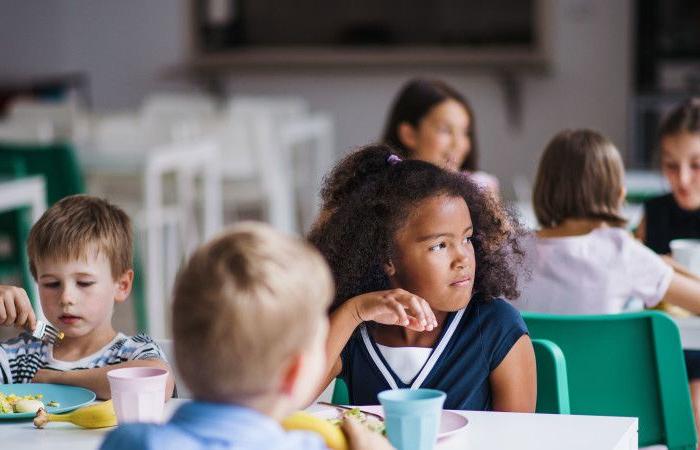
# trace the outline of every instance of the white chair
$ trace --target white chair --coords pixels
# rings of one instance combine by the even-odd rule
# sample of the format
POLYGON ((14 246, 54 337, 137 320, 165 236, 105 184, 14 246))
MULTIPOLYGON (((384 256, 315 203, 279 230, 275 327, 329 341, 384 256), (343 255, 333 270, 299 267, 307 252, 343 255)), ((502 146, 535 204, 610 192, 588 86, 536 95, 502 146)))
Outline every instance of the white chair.
POLYGON ((56 137, 70 139, 73 135, 76 117, 78 116, 79 110, 76 102, 70 100, 59 102, 42 102, 31 100, 19 100, 12 103, 8 110, 8 116, 10 120, 17 122, 40 123, 50 123, 53 128, 53 133, 56 137))
POLYGON ((308 228, 318 211, 317 195, 323 175, 331 165, 333 160, 334 131, 332 117, 322 113, 310 114, 308 104, 305 100, 294 97, 254 97, 236 96, 231 99, 225 109, 224 124, 219 134, 222 144, 222 157, 224 161, 224 180, 233 187, 225 190, 225 206, 234 211, 239 205, 254 203, 262 207, 265 218, 277 228, 289 232, 299 232, 308 228), (259 186, 255 189, 241 187, 241 180, 246 180, 248 185, 259 186))
POLYGON ((171 368, 175 379, 177 397, 187 399, 191 398, 191 393, 182 379, 177 368, 173 341, 169 339, 156 339, 156 344, 162 349, 171 368))
POLYGON ((19 143, 48 143, 53 141, 55 137, 55 133, 53 125, 50 121, 42 120, 28 120, 8 119, 0 122, 0 141, 19 143))
POLYGON ((212 236, 222 228, 222 200, 220 163, 218 147, 214 142, 206 140, 160 146, 149 155, 143 173, 144 199, 143 212, 139 217, 139 224, 144 233, 145 253, 145 279, 149 334, 160 339, 166 336, 169 322, 167 302, 179 266, 196 246, 212 236), (174 179, 175 189, 166 191, 165 183, 168 176, 174 179), (198 183, 202 185, 198 196, 198 183), (169 202, 166 193, 172 197, 169 202))

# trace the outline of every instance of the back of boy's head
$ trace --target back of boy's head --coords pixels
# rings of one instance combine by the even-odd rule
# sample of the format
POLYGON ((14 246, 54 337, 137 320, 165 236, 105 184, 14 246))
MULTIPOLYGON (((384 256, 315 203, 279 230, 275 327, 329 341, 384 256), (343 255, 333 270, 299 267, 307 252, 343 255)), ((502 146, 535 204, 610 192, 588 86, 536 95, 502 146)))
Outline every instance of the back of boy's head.
POLYGON ((603 220, 614 226, 622 226, 627 222, 619 213, 620 201, 624 191, 624 170, 621 156, 611 141, 596 131, 585 129, 578 130, 565 130, 557 134, 547 145, 541 158, 536 178, 533 196, 533 202, 536 216, 540 224, 545 227, 557 226, 567 219, 592 219, 603 220))
POLYGON ((662 120, 659 130, 659 137, 662 139, 667 136, 683 133, 700 133, 700 97, 691 98, 674 109, 662 120))
POLYGON ((398 154, 406 158, 411 157, 411 151, 404 145, 399 137, 398 127, 402 123, 407 123, 416 128, 424 117, 428 114, 431 109, 446 100, 454 100, 461 104, 469 115, 470 126, 469 131, 471 144, 470 151, 460 169, 472 171, 477 170, 478 161, 478 148, 476 136, 476 120, 473 110, 467 100, 455 89, 441 80, 433 79, 415 78, 407 82, 398 93, 389 112, 382 138, 382 141, 394 147, 398 154))
POLYGON ((207 401, 243 403, 258 396, 269 395, 280 372, 288 358, 303 351, 317 333, 333 294, 333 285, 330 272, 321 255, 308 244, 297 238, 281 234, 269 226, 256 223, 244 223, 233 227, 197 250, 178 276, 174 290, 173 323, 174 346, 178 369, 195 398, 207 401))
POLYGON ((37 278, 37 262, 45 260, 65 261, 85 259, 90 251, 96 250, 99 254, 104 254, 110 263, 112 277, 116 279, 132 268, 132 233, 131 222, 127 214, 118 207, 103 199, 87 195, 73 195, 62 199, 49 208, 33 226, 28 237, 27 248, 31 273, 37 278))
POLYGON ((474 228, 473 242, 477 261, 476 266, 475 290, 489 297, 504 296, 515 299, 518 295, 513 261, 522 255, 516 239, 523 231, 493 196, 476 186, 464 175, 447 171, 427 162, 416 160, 398 160, 390 146, 383 144, 366 146, 349 155, 337 165, 325 180, 321 195, 325 207, 330 213, 310 233, 309 238, 327 259, 335 277, 337 293, 333 308, 350 298, 363 293, 390 288, 390 280, 382 268, 395 254, 395 234, 405 224, 419 203, 429 198, 443 195, 463 198, 469 209, 474 228))

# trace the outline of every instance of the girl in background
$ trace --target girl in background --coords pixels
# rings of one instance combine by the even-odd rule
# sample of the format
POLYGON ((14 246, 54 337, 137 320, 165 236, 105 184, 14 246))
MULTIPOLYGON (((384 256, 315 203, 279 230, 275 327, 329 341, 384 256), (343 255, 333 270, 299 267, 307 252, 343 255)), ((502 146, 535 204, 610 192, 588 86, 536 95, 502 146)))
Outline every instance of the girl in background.
POLYGON ((452 171, 462 171, 469 175, 475 183, 498 194, 498 180, 491 175, 478 171, 478 148, 476 136, 475 114, 468 102, 460 93, 442 81, 418 78, 411 80, 403 86, 396 98, 389 113, 382 139, 386 143, 392 146, 401 157, 426 161, 452 171))
POLYGON ((700 98, 690 100, 674 109, 660 126, 661 170, 671 186, 671 193, 652 199, 645 204, 645 212, 643 220, 637 230, 637 235, 646 245, 659 254, 670 254, 670 240, 681 238, 700 238, 700 98))

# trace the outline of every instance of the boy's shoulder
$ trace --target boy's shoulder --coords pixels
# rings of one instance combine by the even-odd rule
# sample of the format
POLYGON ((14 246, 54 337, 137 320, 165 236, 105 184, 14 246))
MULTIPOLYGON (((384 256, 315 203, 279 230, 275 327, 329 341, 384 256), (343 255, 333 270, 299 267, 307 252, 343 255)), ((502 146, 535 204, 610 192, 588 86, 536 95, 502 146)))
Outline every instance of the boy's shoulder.
POLYGON ((122 333, 119 333, 117 338, 107 350, 104 352, 128 360, 162 359, 167 360, 164 351, 156 341, 148 335, 140 333, 133 336, 129 336, 122 333))
POLYGON ((199 448, 199 444, 193 439, 185 433, 171 427, 164 425, 134 423, 119 426, 108 434, 100 447, 100 450, 119 450, 123 449, 138 450, 147 450, 165 448, 178 448, 182 450, 199 448))

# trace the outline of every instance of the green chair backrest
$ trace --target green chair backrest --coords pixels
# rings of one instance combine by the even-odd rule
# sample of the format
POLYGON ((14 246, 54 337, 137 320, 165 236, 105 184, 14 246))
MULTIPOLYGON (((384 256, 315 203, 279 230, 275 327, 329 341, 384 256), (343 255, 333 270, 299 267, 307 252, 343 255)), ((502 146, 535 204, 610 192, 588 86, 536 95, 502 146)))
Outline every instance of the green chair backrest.
MULTIPOLYGON (((64 197, 70 195, 85 192, 84 183, 73 148, 69 145, 64 143, 46 144, 20 144, 0 142, 0 178, 15 178, 23 176, 43 176, 47 192, 46 199, 49 206, 64 197)), ((33 281, 29 271, 26 253, 26 241, 31 223, 25 209, 0 213, 0 235, 9 237, 13 244, 13 252, 4 260, 0 261, 0 271, 5 271, 9 267, 20 273, 22 282, 35 305, 37 300, 33 298, 32 290, 28 288, 33 281)))
POLYGON ((537 373, 537 397, 536 412, 540 413, 561 414, 569 414, 570 410, 567 371, 566 361, 563 353, 559 347, 552 341, 544 339, 533 339, 532 342, 534 349, 536 359, 537 373))
POLYGON ((349 393, 347 385, 342 378, 336 378, 331 402, 336 405, 348 405, 350 402, 349 397, 349 393))
POLYGON ((663 444, 670 449, 695 449, 697 440, 679 332, 674 322, 663 313, 652 311, 609 315, 573 316, 559 316, 535 313, 522 313, 532 339, 549 339, 559 346, 566 359, 571 414, 639 417, 639 446, 663 444))
MULTIPOLYGON (((85 192, 85 185, 73 147, 67 143, 37 144, 26 144, 0 143, 0 158, 4 161, 12 161, 23 166, 27 176, 38 175, 44 176, 46 182, 47 196, 47 202, 49 206, 66 196, 85 192)), ((0 175, 14 175, 14 174, 0 172, 0 175)))

